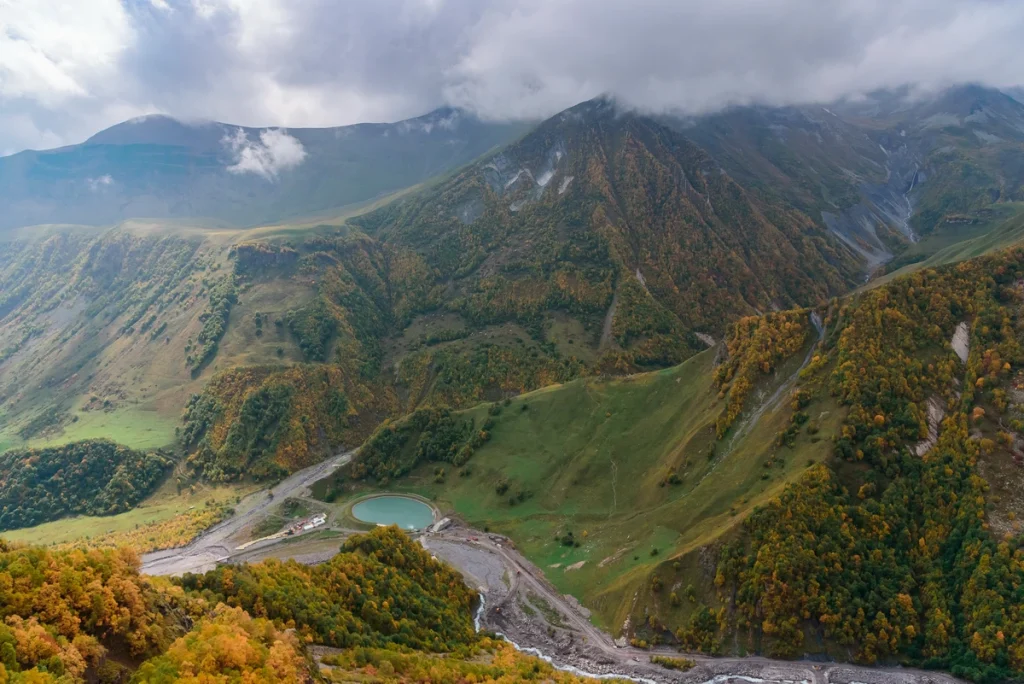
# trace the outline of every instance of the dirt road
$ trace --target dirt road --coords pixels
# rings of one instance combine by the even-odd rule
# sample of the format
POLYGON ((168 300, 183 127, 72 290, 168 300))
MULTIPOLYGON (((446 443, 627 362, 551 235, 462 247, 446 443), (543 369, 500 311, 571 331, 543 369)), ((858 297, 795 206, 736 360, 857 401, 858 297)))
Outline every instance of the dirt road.
MULTIPOLYGON (((246 497, 235 508, 235 515, 211 528, 186 547, 144 554, 141 572, 151 575, 179 575, 188 572, 198 573, 213 569, 218 562, 228 562, 237 554, 236 547, 246 540, 248 529, 268 516, 272 507, 290 497, 304 497, 307 489, 314 483, 350 461, 354 452, 346 452, 330 458, 318 464, 296 472, 270 489, 258 491, 246 497)), ((250 554, 261 549, 262 544, 246 550, 250 554)))

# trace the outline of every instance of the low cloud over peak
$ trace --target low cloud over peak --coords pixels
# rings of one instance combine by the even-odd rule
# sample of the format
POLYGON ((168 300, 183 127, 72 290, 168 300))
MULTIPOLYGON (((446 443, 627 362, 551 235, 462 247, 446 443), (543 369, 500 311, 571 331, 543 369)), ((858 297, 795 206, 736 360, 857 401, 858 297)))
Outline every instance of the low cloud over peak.
POLYGON ((0 5, 0 94, 0 150, 78 142, 99 129, 146 112, 159 111, 182 119, 212 119, 246 125, 321 126, 409 118, 447 103, 493 119, 544 117, 601 93, 613 93, 619 101, 650 111, 708 112, 731 104, 783 104, 827 101, 867 91, 909 85, 932 89, 966 81, 1007 88, 1024 82, 1024 55, 1018 46, 1024 31, 1024 3, 1013 0, 716 0, 352 0, 348 2, 268 0, 101 0, 68 7, 53 0, 14 0, 0 5))
POLYGON ((306 152, 301 142, 281 129, 269 129, 259 132, 259 140, 250 140, 244 129, 239 128, 225 135, 222 142, 234 162, 226 167, 228 171, 237 174, 252 173, 263 177, 268 180, 275 180, 281 172, 295 167, 302 163, 306 156, 306 152))

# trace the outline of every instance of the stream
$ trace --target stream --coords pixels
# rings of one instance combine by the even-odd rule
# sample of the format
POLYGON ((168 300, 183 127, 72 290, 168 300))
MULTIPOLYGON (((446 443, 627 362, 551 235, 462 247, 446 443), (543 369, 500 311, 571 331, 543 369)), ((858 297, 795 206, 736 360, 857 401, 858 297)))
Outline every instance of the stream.
MULTIPOLYGON (((502 633, 496 631, 495 634, 510 644, 517 650, 540 658, 558 670, 568 672, 574 675, 596 679, 615 679, 639 682, 643 684, 658 684, 657 680, 616 673, 606 673, 602 674, 590 673, 570 665, 561 665, 557 663, 549 656, 545 654, 538 648, 521 646, 502 633)), ((485 595, 479 593, 480 604, 474 617, 474 627, 478 633, 482 630, 481 620, 486 606, 485 595)))

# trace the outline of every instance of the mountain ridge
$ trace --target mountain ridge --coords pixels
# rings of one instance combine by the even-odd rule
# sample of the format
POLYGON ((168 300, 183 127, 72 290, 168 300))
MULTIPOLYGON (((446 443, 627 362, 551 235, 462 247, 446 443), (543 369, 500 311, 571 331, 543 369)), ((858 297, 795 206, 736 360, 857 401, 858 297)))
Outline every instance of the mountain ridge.
MULTIPOLYGON (((466 251, 453 250, 451 273, 475 269, 474 260, 485 259, 478 267, 487 275, 510 256, 522 261, 522 252, 533 243, 510 241, 501 231, 553 241, 553 249, 567 241, 566 226, 545 235, 539 233, 569 220, 563 214, 570 210, 580 240, 584 232, 603 243, 608 259, 619 262, 622 273, 636 274, 644 289, 688 300, 690 310, 704 294, 688 296, 680 290, 684 271, 666 280, 662 273, 684 261, 683 251, 692 252, 695 271, 705 271, 704 262, 720 259, 744 282, 746 304, 735 303, 745 312, 774 307, 773 298, 788 297, 788 287, 772 274, 763 260, 777 256, 792 265, 799 250, 809 257, 807 268, 816 269, 828 284, 822 294, 838 292, 855 274, 852 255, 808 219, 779 204, 749 195, 697 144, 653 119, 630 112, 621 112, 607 98, 585 102, 543 122, 531 133, 497 153, 467 167, 435 188, 352 221, 386 241, 399 240, 436 254, 439 243, 463 234, 472 244, 466 251), (451 204, 450 215, 437 214, 438 202, 451 204), (676 223, 657 225, 671 209, 676 223)), ((794 269, 785 276, 810 291, 818 290, 794 269)), ((712 318, 708 312, 690 316, 692 324, 704 325, 712 318)))
MULTIPOLYGON (((183 139, 176 141, 175 136, 190 131, 213 129, 222 132, 239 129, 251 134, 269 130, 279 130, 298 135, 323 132, 338 135, 361 129, 376 129, 383 133, 390 129, 400 133, 421 131, 429 134, 435 127, 445 130, 455 130, 461 120, 476 120, 475 116, 466 109, 444 106, 414 117, 391 122, 362 122, 332 126, 292 126, 278 125, 254 126, 204 119, 190 120, 159 113, 139 116, 112 125, 95 133, 81 143, 50 149, 24 151, 50 152, 80 145, 104 145, 149 144, 194 147, 203 147, 193 140, 183 139), (132 136, 141 132, 145 134, 132 136)), ((222 137, 217 137, 214 143, 219 144, 222 137)))
POLYGON ((390 124, 364 124, 327 128, 252 128, 214 122, 188 123, 160 115, 124 122, 99 132, 82 143, 51 150, 25 151, 0 159, 0 197, 8 209, 0 219, 0 230, 42 224, 111 225, 127 219, 208 219, 236 226, 249 226, 312 215, 369 200, 409 187, 459 166, 521 134, 527 124, 484 122, 456 109, 444 108, 420 117, 390 124))

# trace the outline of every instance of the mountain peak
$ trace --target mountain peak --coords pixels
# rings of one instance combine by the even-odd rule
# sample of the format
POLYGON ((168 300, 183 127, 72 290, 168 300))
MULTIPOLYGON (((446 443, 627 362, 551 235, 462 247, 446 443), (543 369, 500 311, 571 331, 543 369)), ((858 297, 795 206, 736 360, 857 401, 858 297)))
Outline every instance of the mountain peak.
POLYGON ((618 116, 626 111, 612 95, 602 94, 590 100, 585 101, 566 110, 555 117, 565 120, 570 118, 594 120, 610 118, 618 116))
POLYGON ((936 106, 943 106, 964 116, 969 116, 983 108, 1012 109, 1018 109, 1022 106, 1010 96, 999 90, 978 84, 965 84, 947 89, 938 95, 935 102, 936 106))
POLYGON ((209 121, 186 122, 163 114, 151 114, 133 118, 100 131, 85 141, 85 145, 136 145, 141 144, 175 146, 191 148, 209 147, 211 143, 216 144, 223 135, 224 125, 209 121))
POLYGON ((363 124, 329 128, 291 128, 270 134, 276 127, 253 128, 211 121, 183 120, 159 113, 124 121, 93 135, 83 144, 28 154, 18 158, 0 157, 0 202, 4 207, 0 229, 46 223, 110 224, 129 218, 201 218, 246 225, 317 214, 399 190, 466 163, 521 134, 523 127, 517 123, 483 122, 458 109, 448 107, 399 123, 363 124))
POLYGON ((475 118, 472 114, 462 109, 448 106, 444 106, 420 116, 404 120, 390 124, 398 129, 400 133, 416 132, 430 134, 436 130, 445 131, 455 131, 464 121, 475 118))
POLYGON ((932 124, 943 122, 949 125, 961 125, 984 118, 984 112, 1001 116, 1020 117, 1024 109, 1024 105, 1000 90, 979 84, 960 84, 937 91, 929 92, 913 91, 908 88, 870 92, 859 98, 852 98, 828 105, 835 111, 856 117, 888 121, 926 122, 930 119, 932 124))

